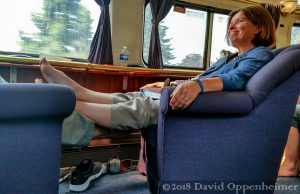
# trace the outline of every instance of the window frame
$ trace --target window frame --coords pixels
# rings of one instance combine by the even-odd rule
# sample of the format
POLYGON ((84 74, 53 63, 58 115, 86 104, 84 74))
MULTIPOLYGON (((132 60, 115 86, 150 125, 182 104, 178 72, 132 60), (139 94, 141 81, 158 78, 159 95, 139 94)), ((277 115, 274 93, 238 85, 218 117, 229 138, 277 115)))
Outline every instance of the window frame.
MULTIPOLYGON (((174 6, 176 6, 207 12, 206 29, 204 46, 203 59, 203 68, 189 67, 181 66, 163 65, 164 68, 171 69, 177 69, 198 70, 206 70, 211 64, 210 65, 211 49, 212 40, 213 24, 213 19, 214 13, 218 14, 222 14, 229 15, 229 14, 231 10, 223 9, 199 4, 195 4, 182 1, 176 1, 174 6)), ((147 66, 148 66, 148 62, 144 59, 144 29, 144 24, 143 26, 143 39, 142 44, 143 42, 142 49, 142 53, 141 55, 143 63, 147 66)), ((149 0, 146 0, 144 6, 144 13, 149 2, 149 0)), ((143 19, 145 25, 145 13, 143 19)))

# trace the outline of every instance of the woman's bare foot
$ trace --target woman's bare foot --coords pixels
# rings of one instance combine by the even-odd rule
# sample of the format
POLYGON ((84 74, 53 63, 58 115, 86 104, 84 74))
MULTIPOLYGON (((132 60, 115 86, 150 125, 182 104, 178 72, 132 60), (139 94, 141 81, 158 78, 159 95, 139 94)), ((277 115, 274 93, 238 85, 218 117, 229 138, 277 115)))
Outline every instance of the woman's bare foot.
POLYGON ((69 86, 69 87, 73 88, 73 90, 77 91, 80 86, 81 88, 81 86, 71 79, 64 73, 63 72, 56 69, 52 66, 50 65, 46 59, 47 58, 42 58, 40 62, 41 67, 40 67, 42 75, 43 75, 46 80, 50 83, 60 84, 69 86))
POLYGON ((58 77, 54 75, 60 72, 59 71, 52 67, 48 62, 45 57, 43 57, 40 62, 41 67, 40 65, 41 72, 44 77, 48 82, 49 83, 57 83, 58 81, 58 80, 56 81, 51 78, 53 77, 58 77))
POLYGON ((107 94, 99 92, 96 92, 83 87, 77 83, 69 77, 63 72, 54 68, 47 62, 46 58, 42 58, 40 62, 41 67, 40 65, 41 72, 45 79, 50 83, 60 84, 69 86, 70 87, 74 90, 76 97, 77 100, 94 103, 105 104, 112 104, 113 100, 111 94, 107 94))
POLYGON ((283 176, 281 177, 290 176, 299 176, 299 172, 298 165, 296 162, 295 164, 292 162, 284 161, 281 166, 278 173, 278 176, 283 176))

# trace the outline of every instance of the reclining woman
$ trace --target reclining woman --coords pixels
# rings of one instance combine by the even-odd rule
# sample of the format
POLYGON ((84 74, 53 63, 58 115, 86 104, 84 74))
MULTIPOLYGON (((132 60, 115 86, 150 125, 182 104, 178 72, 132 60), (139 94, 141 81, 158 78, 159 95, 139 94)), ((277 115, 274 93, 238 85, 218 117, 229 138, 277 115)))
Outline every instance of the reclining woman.
MULTIPOLYGON (((202 74, 197 76, 193 79, 182 82, 177 82, 176 88, 171 96, 170 105, 173 109, 183 109, 189 106, 199 94, 206 92, 226 90, 243 90, 247 82, 260 68, 273 59, 273 55, 269 47, 275 46, 275 30, 273 21, 271 16, 262 6, 257 5, 240 8, 230 13, 227 28, 227 41, 235 47, 239 52, 222 58, 202 74)), ((51 83, 64 84, 70 86, 75 92, 77 101, 74 113, 63 122, 63 144, 71 145, 84 146, 88 145, 93 137, 97 136, 102 133, 99 127, 114 130, 142 129, 157 124, 157 120, 159 101, 148 97, 143 97, 140 92, 125 93, 115 93, 111 94, 92 91, 81 86, 61 72, 53 67, 43 58, 41 61, 41 71, 46 80, 51 83)), ((164 84, 159 82, 150 85, 162 86, 164 84)))

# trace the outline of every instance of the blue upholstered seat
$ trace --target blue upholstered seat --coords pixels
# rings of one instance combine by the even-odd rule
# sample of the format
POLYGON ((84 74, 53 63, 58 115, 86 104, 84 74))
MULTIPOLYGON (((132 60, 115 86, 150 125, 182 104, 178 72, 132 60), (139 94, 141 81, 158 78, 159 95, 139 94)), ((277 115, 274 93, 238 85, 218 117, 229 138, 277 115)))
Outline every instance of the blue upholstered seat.
POLYGON ((0 193, 6 194, 15 193, 33 194, 40 193, 58 193, 58 185, 61 150, 61 128, 63 119, 69 115, 73 110, 75 106, 75 94, 69 87, 51 84, 14 84, 0 83, 0 135, 0 193))
MULTIPOLYGON (((144 130, 143 135, 147 143, 147 170, 148 180, 152 193, 165 193, 163 183, 190 183, 197 182, 209 184, 224 182, 238 184, 264 184, 274 185, 276 180, 281 159, 291 123, 300 89, 300 44, 274 50, 275 58, 252 77, 247 84, 245 91, 229 92, 214 92, 201 94, 186 110, 178 111, 169 110, 169 96, 174 88, 167 88, 163 92, 160 104, 159 117, 157 130, 144 130)), ((272 193, 272 190, 256 190, 252 193, 272 193)), ((188 190, 182 190, 177 193, 188 193, 188 190)))

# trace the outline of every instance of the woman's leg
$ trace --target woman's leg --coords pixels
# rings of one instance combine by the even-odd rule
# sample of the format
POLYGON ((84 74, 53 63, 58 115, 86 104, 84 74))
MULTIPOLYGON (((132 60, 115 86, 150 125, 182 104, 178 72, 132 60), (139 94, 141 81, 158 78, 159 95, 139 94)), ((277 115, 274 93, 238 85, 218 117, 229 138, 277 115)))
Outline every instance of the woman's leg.
POLYGON ((70 78, 65 74, 61 71, 58 70, 53 67, 47 62, 46 58, 42 58, 40 63, 41 65, 41 72, 46 80, 50 83, 61 84, 66 85, 72 88, 75 92, 77 100, 96 103, 105 104, 112 104, 113 100, 111 94, 96 92, 83 87, 70 78))
POLYGON ((80 113, 84 115, 94 122, 98 125, 105 128, 110 128, 111 126, 111 104, 101 104, 88 102, 80 101, 76 101, 76 105, 75 110, 80 113))
POLYGON ((80 101, 76 101, 75 111, 63 121, 63 136, 62 140, 65 145, 80 146, 87 146, 91 140, 109 132, 114 131, 136 129, 141 129, 151 125, 157 124, 157 114, 159 101, 155 101, 150 98, 145 98, 139 97, 138 92, 135 96, 134 93, 126 96, 119 94, 114 94, 114 99, 121 100, 121 102, 114 104, 102 104, 80 101), (134 98, 131 100, 126 100, 126 99, 134 98))
POLYGON ((298 176, 299 174, 298 164, 299 162, 299 142, 300 144, 299 132, 297 128, 293 127, 291 127, 288 138, 287 143, 285 149, 285 154, 284 152, 285 159, 282 164, 279 170, 278 176, 298 176))

